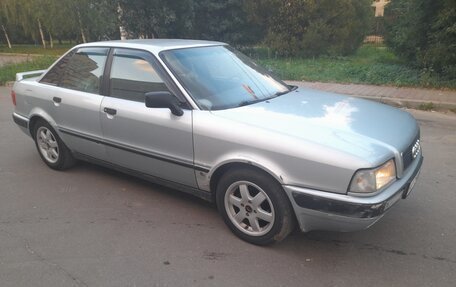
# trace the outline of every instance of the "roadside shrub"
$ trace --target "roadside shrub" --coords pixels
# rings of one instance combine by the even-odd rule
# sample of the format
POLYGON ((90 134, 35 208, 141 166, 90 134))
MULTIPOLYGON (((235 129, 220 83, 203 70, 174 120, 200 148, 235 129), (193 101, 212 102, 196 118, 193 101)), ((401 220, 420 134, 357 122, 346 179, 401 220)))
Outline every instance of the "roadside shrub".
POLYGON ((385 12, 386 44, 393 50, 395 54, 421 69, 424 76, 428 76, 436 73, 442 77, 449 79, 456 79, 456 1, 452 0, 397 0, 391 2, 386 8, 385 12))
POLYGON ((281 56, 295 56, 312 57, 320 55, 346 55, 354 53, 361 44, 369 29, 373 14, 371 7, 372 0, 290 0, 286 1, 276 0, 258 1, 257 8, 263 5, 268 5, 275 8, 270 10, 272 14, 255 17, 267 25, 266 43, 281 56))

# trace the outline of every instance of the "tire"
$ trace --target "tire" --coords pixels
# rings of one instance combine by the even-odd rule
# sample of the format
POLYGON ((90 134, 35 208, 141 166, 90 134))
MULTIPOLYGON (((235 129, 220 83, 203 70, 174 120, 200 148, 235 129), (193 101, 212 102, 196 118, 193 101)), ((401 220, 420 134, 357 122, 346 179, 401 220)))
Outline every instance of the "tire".
POLYGON ((76 162, 69 149, 67 148, 53 128, 44 120, 38 120, 33 127, 33 137, 38 152, 42 160, 51 168, 57 170, 64 170, 69 168, 73 166, 76 162))
POLYGON ((280 184, 269 175, 263 172, 248 168, 232 168, 223 175, 218 183, 216 191, 216 201, 218 209, 225 222, 234 234, 240 238, 250 243, 257 245, 267 245, 284 240, 294 228, 295 220, 291 204, 280 184))

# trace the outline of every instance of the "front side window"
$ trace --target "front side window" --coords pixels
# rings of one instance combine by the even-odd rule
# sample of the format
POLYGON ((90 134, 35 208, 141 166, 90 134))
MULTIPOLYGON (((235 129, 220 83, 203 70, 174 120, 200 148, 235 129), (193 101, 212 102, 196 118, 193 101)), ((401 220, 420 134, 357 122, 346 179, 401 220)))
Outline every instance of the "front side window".
POLYGON ((100 88, 106 60, 110 48, 79 48, 72 56, 69 60, 61 80, 59 86, 70 89, 80 91, 97 94, 100 94, 100 88))
POLYGON ((153 65, 147 60, 149 56, 147 52, 125 49, 116 49, 113 58, 110 79, 110 96, 135 101, 144 102, 145 98, 145 93, 150 92, 165 91, 169 91, 164 82, 157 72, 153 65))

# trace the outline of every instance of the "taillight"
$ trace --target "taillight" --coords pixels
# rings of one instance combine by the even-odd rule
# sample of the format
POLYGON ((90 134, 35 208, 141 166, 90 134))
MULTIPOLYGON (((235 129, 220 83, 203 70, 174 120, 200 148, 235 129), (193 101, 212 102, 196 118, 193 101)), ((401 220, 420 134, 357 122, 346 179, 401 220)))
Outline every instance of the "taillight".
POLYGON ((16 94, 12 89, 11 94, 12 101, 14 105, 15 107, 16 105, 16 94))

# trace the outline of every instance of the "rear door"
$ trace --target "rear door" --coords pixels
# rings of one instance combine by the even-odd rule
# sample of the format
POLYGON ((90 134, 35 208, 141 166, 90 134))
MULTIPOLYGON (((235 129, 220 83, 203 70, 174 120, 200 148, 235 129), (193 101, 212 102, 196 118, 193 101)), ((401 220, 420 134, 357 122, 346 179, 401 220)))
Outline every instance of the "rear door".
POLYGON ((110 161, 115 164, 150 175, 196 188, 196 183, 193 165, 192 116, 192 110, 185 108, 183 116, 175 116, 167 108, 146 108, 145 103, 145 92, 169 91, 176 96, 177 90, 170 83, 163 71, 152 54, 145 51, 129 49, 115 49, 112 54, 112 61, 106 97, 102 101, 101 123, 106 144, 107 154, 110 161))
POLYGON ((102 159, 106 159, 105 147, 99 143, 102 138, 102 133, 100 121, 100 108, 103 97, 101 92, 102 84, 102 79, 108 54, 110 49, 102 47, 91 47, 89 48, 80 48, 71 52, 55 65, 42 79, 41 83, 49 85, 47 92, 51 101, 49 108, 50 113, 56 122, 61 136, 63 140, 71 150, 95 158, 102 159))

